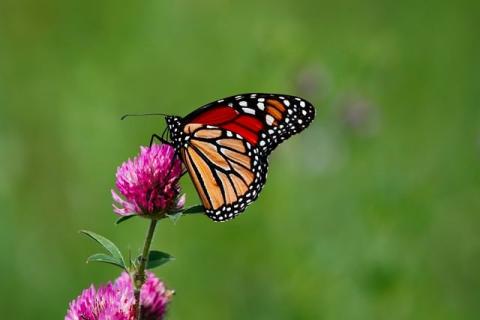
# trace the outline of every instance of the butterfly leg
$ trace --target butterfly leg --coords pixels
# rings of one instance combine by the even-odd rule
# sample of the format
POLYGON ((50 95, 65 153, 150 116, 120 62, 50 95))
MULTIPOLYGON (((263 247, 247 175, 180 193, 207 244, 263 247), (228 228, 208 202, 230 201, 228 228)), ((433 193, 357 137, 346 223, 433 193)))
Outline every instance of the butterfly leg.
POLYGON ((156 134, 152 134, 149 145, 151 147, 154 142, 155 139, 164 144, 166 144, 170 145, 172 144, 163 138, 156 134))
MULTIPOLYGON (((186 169, 184 165, 183 166, 182 164, 183 170, 181 174, 179 179, 181 179, 188 171, 186 169)), ((177 156, 181 159, 180 155, 177 149, 175 152, 176 156, 177 156)), ((183 164, 183 160, 182 163, 183 164)))

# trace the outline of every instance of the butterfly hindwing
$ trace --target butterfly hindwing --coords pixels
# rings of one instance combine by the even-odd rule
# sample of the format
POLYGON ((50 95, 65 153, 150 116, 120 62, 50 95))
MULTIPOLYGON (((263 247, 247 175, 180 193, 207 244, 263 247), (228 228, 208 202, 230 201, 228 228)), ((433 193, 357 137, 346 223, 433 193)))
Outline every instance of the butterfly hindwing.
POLYGON ((181 156, 203 203, 207 216, 216 221, 225 221, 231 219, 243 211, 247 205, 256 199, 265 182, 268 168, 267 159, 258 148, 254 146, 238 134, 234 134, 230 131, 209 126, 191 124, 184 127, 189 136, 188 145, 181 148, 181 156))

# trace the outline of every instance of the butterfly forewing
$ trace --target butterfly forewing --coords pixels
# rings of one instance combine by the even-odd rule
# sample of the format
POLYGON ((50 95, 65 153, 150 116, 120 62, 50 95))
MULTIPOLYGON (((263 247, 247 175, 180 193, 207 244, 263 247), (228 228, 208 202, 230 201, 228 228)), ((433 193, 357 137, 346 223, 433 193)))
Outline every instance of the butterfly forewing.
POLYGON ((208 104, 200 108, 184 118, 184 123, 201 123, 223 128, 239 134, 252 144, 257 145, 267 155, 284 140, 306 128, 314 118, 315 114, 315 108, 307 101, 298 97, 288 95, 255 93, 249 93, 225 98, 208 104))
POLYGON ((225 221, 231 219, 244 210, 249 203, 256 199, 265 182, 267 167, 267 159, 261 156, 261 151, 246 141, 239 135, 227 130, 192 124, 185 126, 185 132, 189 132, 188 145, 180 150, 183 160, 199 194, 208 216, 216 221, 225 221))

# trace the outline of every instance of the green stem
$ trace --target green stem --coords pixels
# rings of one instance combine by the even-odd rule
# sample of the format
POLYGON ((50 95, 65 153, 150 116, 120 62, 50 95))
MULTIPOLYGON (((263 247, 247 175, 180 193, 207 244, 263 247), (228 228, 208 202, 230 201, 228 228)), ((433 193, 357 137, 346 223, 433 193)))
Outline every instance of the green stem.
POLYGON ((155 219, 151 219, 150 225, 146 236, 144 244, 143 251, 138 268, 134 274, 133 281, 134 279, 134 288, 135 286, 134 293, 135 301, 136 319, 141 320, 142 313, 140 300, 140 296, 141 288, 145 281, 146 276, 145 275, 145 271, 146 265, 148 261, 148 255, 153 237, 155 229, 157 222, 155 219))

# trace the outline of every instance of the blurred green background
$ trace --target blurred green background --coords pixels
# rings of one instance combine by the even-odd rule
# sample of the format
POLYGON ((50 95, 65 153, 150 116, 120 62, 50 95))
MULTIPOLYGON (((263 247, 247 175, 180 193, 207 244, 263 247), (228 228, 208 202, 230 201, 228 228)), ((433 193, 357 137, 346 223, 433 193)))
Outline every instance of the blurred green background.
MULTIPOLYGON (((122 114, 132 112, 160 112, 184 115, 204 103, 233 94, 254 91, 301 95, 317 105, 317 119, 307 131, 283 144, 272 156, 269 182, 256 203, 243 215, 227 224, 217 224, 201 216, 185 217, 176 226, 168 221, 161 222, 153 247, 173 254, 178 259, 155 271, 176 293, 168 319, 478 319, 480 308, 480 87, 479 6, 473 1, 256 1, 75 1, 53 0, 36 1, 0 0, 0 191, 1 307, 3 319, 62 319, 69 302, 88 286, 117 278, 119 271, 107 265, 85 264, 85 258, 99 248, 76 231, 87 228, 111 238, 125 249, 139 250, 148 222, 139 219, 115 227, 110 195, 116 167, 148 142, 150 134, 164 130, 162 117, 119 119, 122 114)), ((191 205, 199 202, 188 177, 182 181, 191 205)))

